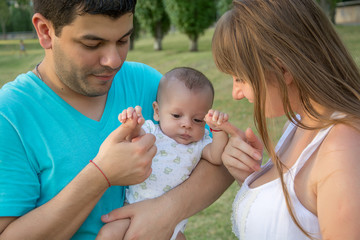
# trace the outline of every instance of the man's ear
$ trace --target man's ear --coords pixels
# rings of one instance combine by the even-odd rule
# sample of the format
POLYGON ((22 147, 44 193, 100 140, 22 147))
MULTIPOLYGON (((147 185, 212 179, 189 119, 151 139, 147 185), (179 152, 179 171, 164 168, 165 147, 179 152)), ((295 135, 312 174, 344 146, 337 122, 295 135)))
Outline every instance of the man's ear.
POLYGON ((32 22, 36 30, 38 37, 40 45, 45 49, 51 49, 52 47, 52 35, 55 35, 55 31, 51 22, 42 15, 39 13, 35 13, 32 19, 32 22))
POLYGON ((155 100, 152 105, 154 110, 154 113, 153 117, 155 121, 159 121, 160 120, 159 113, 159 106, 157 102, 155 100))

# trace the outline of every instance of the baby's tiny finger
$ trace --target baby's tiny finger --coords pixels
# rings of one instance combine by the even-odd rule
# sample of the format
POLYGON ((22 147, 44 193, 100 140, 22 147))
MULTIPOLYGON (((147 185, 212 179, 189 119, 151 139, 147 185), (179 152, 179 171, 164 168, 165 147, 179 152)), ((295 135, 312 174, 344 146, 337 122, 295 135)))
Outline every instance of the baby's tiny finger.
POLYGON ((217 124, 220 125, 223 123, 224 119, 224 115, 225 114, 221 113, 220 112, 219 117, 217 121, 217 124))
POLYGON ((134 108, 130 107, 127 109, 127 118, 132 119, 133 118, 134 108))
POLYGON ((214 111, 212 119, 213 122, 217 122, 217 120, 219 116, 219 111, 214 111))
POLYGON ((140 117, 142 115, 141 110, 142 112, 142 108, 140 106, 136 106, 135 109, 135 111, 138 117, 140 117))
POLYGON ((123 111, 120 115, 119 118, 120 122, 124 123, 126 121, 127 117, 127 110, 126 109, 124 110, 123 111))

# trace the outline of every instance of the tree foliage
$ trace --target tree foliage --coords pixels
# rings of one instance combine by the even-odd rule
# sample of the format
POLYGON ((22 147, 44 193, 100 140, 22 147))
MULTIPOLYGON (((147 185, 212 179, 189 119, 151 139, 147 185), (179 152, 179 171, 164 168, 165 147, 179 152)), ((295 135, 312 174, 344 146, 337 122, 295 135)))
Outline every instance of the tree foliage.
POLYGON ((225 12, 231 9, 232 5, 232 0, 218 0, 217 3, 217 18, 221 17, 225 12))
POLYGON ((135 42, 139 37, 141 29, 141 27, 138 19, 136 15, 134 15, 133 18, 133 32, 131 36, 130 37, 130 43, 129 50, 133 50, 134 48, 135 42))
POLYGON ((10 17, 10 11, 9 6, 6 0, 0 0, 0 22, 1 28, 4 38, 6 38, 6 25, 10 17))
POLYGON ((185 34, 189 37, 190 41, 190 51, 198 51, 197 42, 200 35, 209 27, 216 21, 216 1, 214 0, 164 0, 164 4, 167 11, 170 17, 171 21, 179 31, 185 34))
POLYGON ((163 37, 167 34, 170 29, 170 19, 164 7, 162 0, 139 0, 136 6, 135 14, 142 28, 149 32, 155 40, 154 45, 154 50, 162 50, 162 41, 163 37))

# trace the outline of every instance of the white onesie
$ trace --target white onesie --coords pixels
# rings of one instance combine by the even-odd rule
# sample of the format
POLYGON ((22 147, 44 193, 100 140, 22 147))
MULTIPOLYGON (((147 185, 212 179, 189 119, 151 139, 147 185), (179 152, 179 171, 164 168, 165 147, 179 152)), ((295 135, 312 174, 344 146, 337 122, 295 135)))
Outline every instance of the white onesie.
MULTIPOLYGON (((206 128, 204 136, 200 141, 185 145, 178 143, 164 134, 161 130, 158 124, 154 124, 151 120, 147 120, 143 126, 144 132, 154 134, 156 138, 155 144, 157 148, 157 152, 152 162, 152 174, 143 183, 135 185, 129 186, 126 196, 127 201, 129 204, 147 199, 151 199, 160 196, 183 182, 188 178, 192 171, 200 160, 203 148, 208 144, 212 142, 212 140, 207 129, 206 128)), ((175 239, 179 231, 184 231, 187 220, 187 218, 177 225, 171 240, 175 239)))

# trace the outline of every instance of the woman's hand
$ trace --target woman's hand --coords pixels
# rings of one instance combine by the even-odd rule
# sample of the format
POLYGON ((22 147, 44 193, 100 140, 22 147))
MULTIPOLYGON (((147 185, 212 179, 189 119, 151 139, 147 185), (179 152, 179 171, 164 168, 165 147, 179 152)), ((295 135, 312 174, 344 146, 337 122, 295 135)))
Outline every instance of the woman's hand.
POLYGON ((244 181, 246 177, 250 175, 252 172, 260 170, 261 163, 262 159, 263 148, 263 144, 249 127, 244 133, 233 125, 226 123, 222 125, 222 129, 226 131, 230 136, 229 140, 222 155, 222 159, 223 163, 230 173, 237 181, 240 185, 244 181))

